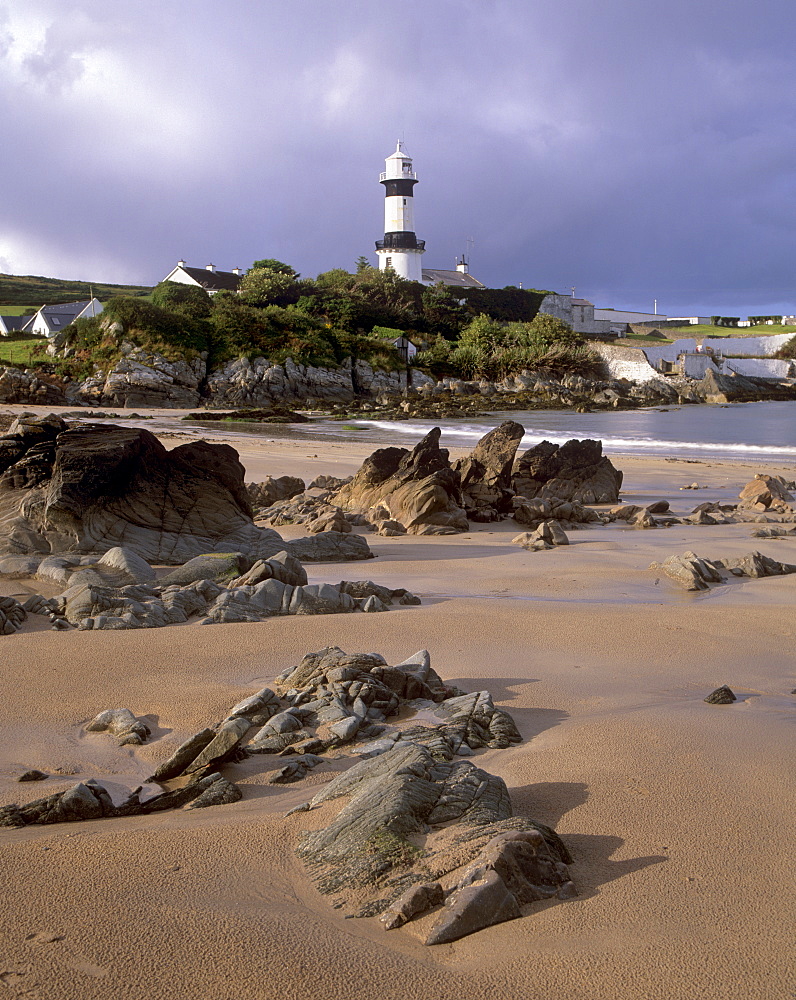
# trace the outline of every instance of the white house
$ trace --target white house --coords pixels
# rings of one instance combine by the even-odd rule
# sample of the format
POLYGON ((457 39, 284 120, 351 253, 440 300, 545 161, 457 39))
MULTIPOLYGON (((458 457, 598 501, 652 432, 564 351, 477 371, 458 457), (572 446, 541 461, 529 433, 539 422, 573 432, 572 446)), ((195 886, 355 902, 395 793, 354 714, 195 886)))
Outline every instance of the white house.
POLYGON ((42 306, 28 321, 21 332, 50 337, 54 336, 77 319, 88 318, 99 315, 103 310, 101 302, 96 298, 77 302, 42 306))
POLYGON ((242 274, 240 267, 229 272, 217 270, 214 264, 208 264, 203 268, 199 268, 187 266, 185 261, 180 260, 172 271, 162 280, 201 287, 211 295, 223 290, 228 291, 237 291, 242 274))
POLYGON ((454 270, 422 268, 422 285, 433 285, 441 283, 452 288, 486 288, 484 284, 470 274, 467 261, 458 261, 454 270))
POLYGON ((33 318, 31 315, 0 315, 0 336, 8 336, 16 332, 21 332, 29 321, 33 318))

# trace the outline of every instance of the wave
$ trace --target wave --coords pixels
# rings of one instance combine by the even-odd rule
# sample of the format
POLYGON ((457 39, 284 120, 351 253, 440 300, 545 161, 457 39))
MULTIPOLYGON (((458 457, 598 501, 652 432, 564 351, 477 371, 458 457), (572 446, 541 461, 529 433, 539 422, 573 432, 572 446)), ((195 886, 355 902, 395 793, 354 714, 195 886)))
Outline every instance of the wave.
MULTIPOLYGON (((796 459, 796 446, 767 445, 739 442, 717 442, 672 440, 641 437, 617 437, 584 430, 580 433, 575 429, 564 435, 547 430, 527 428, 520 447, 528 448, 543 440, 560 445, 575 437, 598 437, 602 442, 604 452, 619 451, 626 453, 693 452, 745 456, 777 456, 788 459, 796 459)), ((443 440, 453 438, 477 441, 491 429, 492 425, 454 424, 426 424, 357 419, 357 424, 365 424, 374 428, 393 433, 398 437, 416 436, 418 440, 426 434, 435 426, 441 426, 443 440)))

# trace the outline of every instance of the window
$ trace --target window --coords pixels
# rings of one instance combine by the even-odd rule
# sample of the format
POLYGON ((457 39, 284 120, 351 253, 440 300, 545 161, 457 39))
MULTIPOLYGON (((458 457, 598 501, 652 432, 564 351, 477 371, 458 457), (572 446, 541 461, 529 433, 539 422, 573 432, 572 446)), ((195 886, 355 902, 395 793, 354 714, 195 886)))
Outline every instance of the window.
POLYGON ((407 199, 405 198, 403 198, 403 206, 405 207, 407 204, 407 199))
POLYGON ((385 266, 387 267, 391 267, 392 265, 392 257, 387 257, 386 259, 385 266))

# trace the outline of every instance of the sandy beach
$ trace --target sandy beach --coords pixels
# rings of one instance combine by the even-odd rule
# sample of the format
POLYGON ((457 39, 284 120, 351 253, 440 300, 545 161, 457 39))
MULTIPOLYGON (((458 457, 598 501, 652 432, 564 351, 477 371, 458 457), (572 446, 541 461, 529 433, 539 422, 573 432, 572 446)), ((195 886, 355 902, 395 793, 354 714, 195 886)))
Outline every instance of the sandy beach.
MULTIPOLYGON (((752 539, 753 525, 682 526, 643 532, 618 523, 571 532, 570 546, 530 553, 511 543, 519 527, 510 520, 443 537, 366 537, 377 558, 366 563, 307 565, 310 583, 363 579, 412 590, 423 603, 384 614, 276 618, 260 623, 110 632, 53 632, 32 615, 20 632, 0 639, 4 681, 0 713, 0 804, 28 801, 94 776, 121 798, 184 740, 311 651, 330 645, 382 653, 390 664, 426 647, 438 674, 468 691, 487 688, 516 721, 525 742, 510 749, 481 751, 474 761, 506 781, 516 813, 554 826, 571 851, 578 899, 537 903, 527 916, 433 949, 422 945, 425 918, 387 934, 376 919, 345 919, 316 891, 293 852, 300 831, 327 823, 338 802, 310 814, 283 815, 335 772, 326 764, 298 784, 281 787, 265 783, 278 758, 260 756, 225 769, 245 793, 242 802, 211 809, 1 831, 0 981, 10 997, 87 1000, 113 995, 170 1000, 261 998, 357 1000, 532 1000, 673 1000, 766 1000, 793 996, 793 778, 796 707, 793 642, 796 575, 728 583, 694 596, 648 568, 651 562, 689 549, 713 559, 758 550, 782 562, 796 563, 796 537, 752 539), (99 710, 124 706, 153 722, 153 738, 145 746, 123 748, 82 728, 99 710), (731 706, 707 705, 702 698, 726 682, 740 699, 731 706), (18 784, 15 779, 28 767, 55 775, 41 784, 18 784)), ((638 504, 665 498, 679 515, 710 499, 732 501, 756 471, 795 477, 793 468, 609 456, 625 475, 622 498, 638 504)), ((250 481, 281 475, 350 475, 374 448, 365 441, 234 440, 250 481)), ((1 580, 0 593, 21 597, 38 589, 26 581, 1 580)), ((282 527, 285 539, 304 534, 300 527, 282 527)), ((224 440, 224 431, 208 428, 207 439, 224 440)), ((162 434, 168 448, 185 439, 162 434)))

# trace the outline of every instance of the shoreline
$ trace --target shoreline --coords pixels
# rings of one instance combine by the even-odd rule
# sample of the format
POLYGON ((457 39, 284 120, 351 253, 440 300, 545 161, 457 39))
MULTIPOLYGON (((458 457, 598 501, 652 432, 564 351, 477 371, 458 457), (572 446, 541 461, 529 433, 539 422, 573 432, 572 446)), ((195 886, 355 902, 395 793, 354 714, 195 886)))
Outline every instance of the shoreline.
MULTIPOLYGON (((366 537, 377 557, 367 563, 307 565, 311 583, 363 578, 417 592, 424 603, 384 614, 278 618, 263 623, 113 632, 27 630, 1 639, 8 684, 1 708, 0 803, 30 800, 94 775, 120 789, 139 781, 181 741, 310 651, 332 644, 351 652, 373 650, 395 662, 425 646, 442 678, 469 691, 486 688, 516 719, 525 742, 508 750, 478 752, 474 761, 507 781, 516 813, 554 825, 576 858, 570 870, 581 895, 573 901, 535 904, 531 914, 444 946, 423 948, 412 925, 386 934, 374 919, 346 920, 315 890, 293 851, 299 832, 321 819, 283 814, 315 792, 333 773, 323 766, 297 785, 269 786, 272 758, 228 767, 245 798, 222 808, 3 831, 3 874, 8 902, 0 916, 7 972, 18 989, 35 987, 41 996, 92 1000, 115 990, 189 1000, 199 995, 315 997, 459 1000, 465 992, 492 1000, 544 995, 554 1000, 689 1000, 700 993, 717 1000, 785 995, 793 906, 786 894, 793 872, 788 836, 793 808, 793 723, 796 710, 792 615, 796 576, 735 581, 698 595, 685 594, 647 568, 650 562, 690 548, 712 559, 758 549, 781 561, 796 563, 796 537, 754 539, 749 524, 687 526, 641 531, 616 523, 572 532, 569 546, 533 554, 510 543, 520 527, 507 520, 451 536, 366 537), (83 723, 107 707, 124 706, 154 719, 154 738, 142 747, 117 747, 100 735, 82 735, 83 723), (740 699, 732 706, 706 705, 701 699, 724 682, 740 699), (38 785, 18 785, 14 779, 24 765, 57 775, 38 785)), ((623 502, 668 499, 678 513, 707 500, 734 498, 755 471, 794 475, 789 465, 614 457, 624 474, 623 502), (680 491, 696 480, 704 489, 680 491)), ((254 482, 270 475, 351 474, 374 447, 367 441, 229 439, 254 482)), ((300 525, 276 529, 287 539, 303 534, 300 525)))

